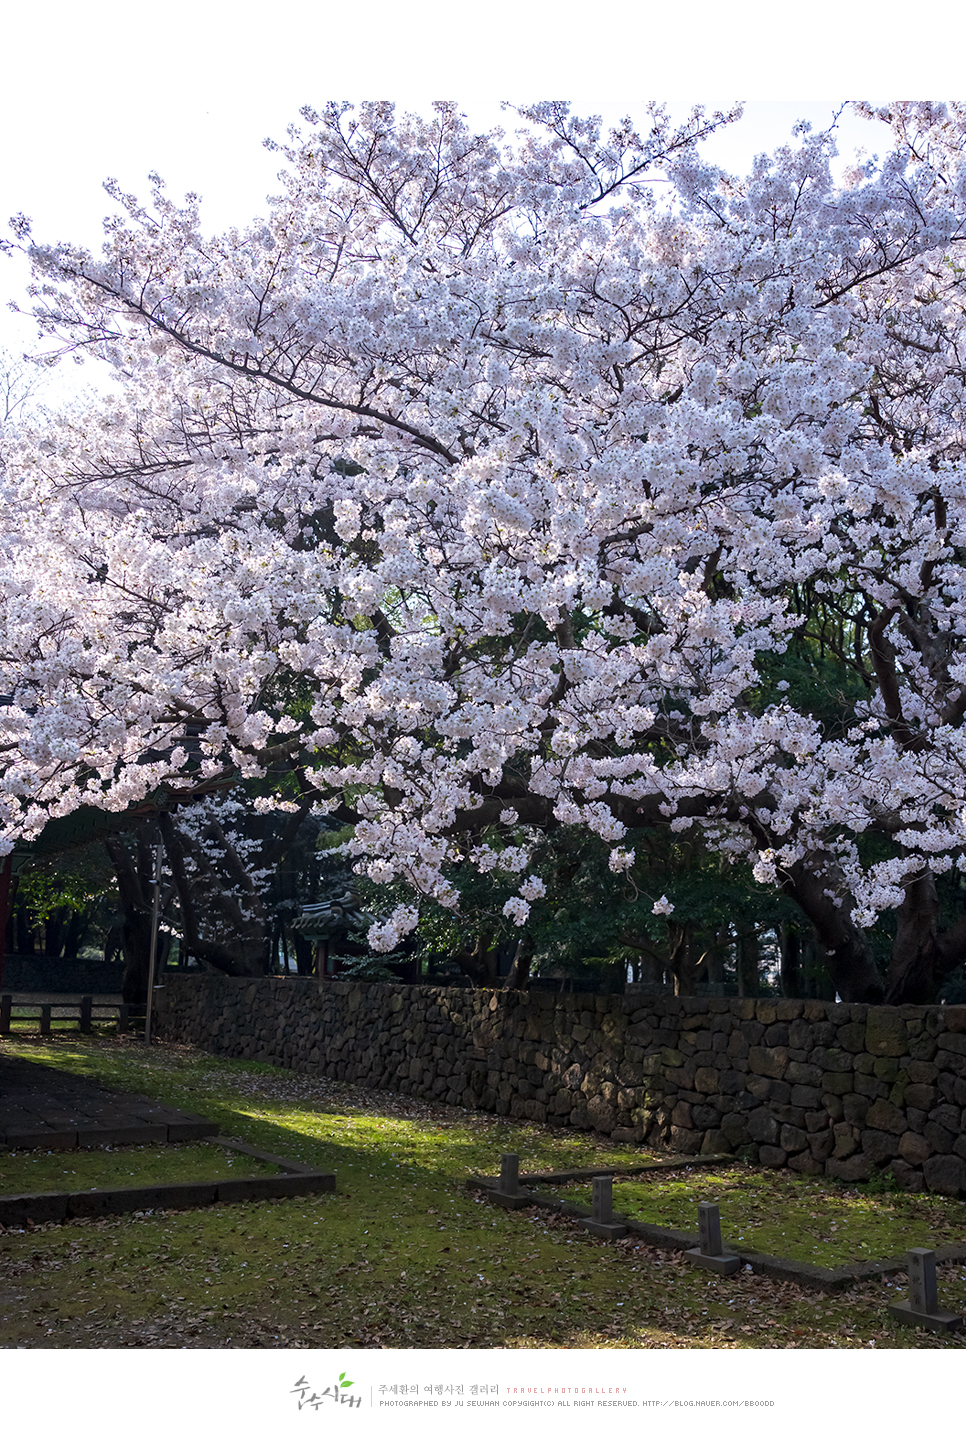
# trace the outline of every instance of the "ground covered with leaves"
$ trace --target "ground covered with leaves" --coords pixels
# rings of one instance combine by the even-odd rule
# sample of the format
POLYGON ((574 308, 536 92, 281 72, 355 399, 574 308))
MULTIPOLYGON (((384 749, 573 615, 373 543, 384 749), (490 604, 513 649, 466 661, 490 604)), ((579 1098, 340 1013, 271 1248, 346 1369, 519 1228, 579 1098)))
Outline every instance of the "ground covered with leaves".
POLYGON ((829 1268, 855 1262, 904 1257, 909 1248, 966 1242, 966 1203, 936 1195, 903 1193, 887 1176, 878 1187, 847 1185, 737 1163, 719 1168, 645 1175, 626 1181, 614 1179, 614 1215, 684 1229, 698 1226, 697 1204, 706 1200, 719 1204, 723 1241, 734 1246, 829 1268))
MULTIPOLYGON (((0 1233, 0 1347, 579 1348, 918 1348, 966 1346, 963 1335, 941 1337, 894 1323, 885 1312, 889 1301, 907 1296, 904 1277, 873 1281, 844 1294, 809 1293, 744 1270, 729 1280, 695 1269, 681 1257, 628 1239, 613 1245, 592 1239, 571 1221, 538 1210, 502 1211, 462 1186, 468 1174, 496 1172, 501 1151, 514 1151, 526 1171, 641 1163, 642 1153, 591 1135, 476 1114, 248 1062, 211 1057, 183 1046, 144 1046, 112 1037, 13 1035, 0 1048, 92 1077, 103 1085, 149 1095, 217 1121, 221 1134, 337 1174, 336 1194, 79 1221, 0 1233)), ((831 1222, 839 1216, 842 1186, 769 1172, 770 1187, 795 1190, 798 1205, 831 1222)), ((940 1269, 940 1304, 958 1312, 966 1306, 966 1269, 940 1269)), ((905 1200, 924 1218, 959 1219, 961 1204, 934 1198, 905 1200)), ((669 1197, 652 1221, 681 1227, 684 1205, 669 1197)), ((861 1191, 884 1219, 897 1204, 895 1191, 861 1191)), ((706 1196, 720 1168, 684 1193, 689 1202, 706 1196)), ((687 1178, 661 1175, 670 1187, 688 1188, 687 1178)))
POLYGON ((207 1181, 247 1177, 263 1177, 275 1174, 280 1169, 252 1157, 203 1142, 194 1143, 78 1149, 71 1151, 50 1151, 36 1150, 8 1152, 0 1158, 0 1196, 127 1187, 150 1187, 165 1183, 207 1181))

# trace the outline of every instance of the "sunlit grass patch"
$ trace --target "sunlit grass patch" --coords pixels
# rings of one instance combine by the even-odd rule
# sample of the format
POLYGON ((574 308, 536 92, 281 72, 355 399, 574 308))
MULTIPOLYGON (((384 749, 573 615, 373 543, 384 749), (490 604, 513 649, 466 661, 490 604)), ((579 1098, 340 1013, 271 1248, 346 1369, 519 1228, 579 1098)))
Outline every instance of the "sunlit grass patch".
POLYGON ((748 1247, 762 1253, 829 1267, 851 1262, 903 1257, 910 1247, 966 1240, 966 1205, 948 1198, 895 1191, 885 1194, 788 1173, 736 1164, 710 1172, 697 1170, 614 1183, 614 1214, 680 1229, 698 1228, 698 1202, 711 1201, 719 1203, 723 1239, 737 1248, 748 1247))

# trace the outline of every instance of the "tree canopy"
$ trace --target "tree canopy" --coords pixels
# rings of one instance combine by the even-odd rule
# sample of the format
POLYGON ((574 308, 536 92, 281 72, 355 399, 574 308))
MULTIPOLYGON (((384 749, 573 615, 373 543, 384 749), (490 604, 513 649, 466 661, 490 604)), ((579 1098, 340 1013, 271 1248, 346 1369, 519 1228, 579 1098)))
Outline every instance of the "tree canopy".
POLYGON ((799 134, 740 177, 701 160, 701 140, 730 118, 696 111, 678 126, 659 110, 609 131, 553 102, 520 109, 517 135, 474 135, 454 104, 419 119, 382 104, 307 109, 279 152, 285 166, 268 217, 215 238, 202 235, 196 197, 176 204, 156 176, 146 203, 108 184, 116 206, 100 253, 38 242, 18 217, 8 244, 30 253, 35 318, 61 349, 93 353, 114 366, 118 392, 73 416, 5 433, 0 604, 0 803, 9 843, 84 803, 118 810, 165 781, 185 787, 233 768, 255 780, 282 764, 290 802, 314 803, 351 821, 358 870, 402 891, 370 944, 385 951, 413 928, 424 903, 455 909, 467 874, 504 885, 501 918, 515 935, 548 890, 534 864, 560 827, 607 849, 608 873, 633 881, 638 833, 658 826, 746 866, 813 924, 843 999, 926 1000, 966 953, 966 923, 947 887, 966 865, 966 508, 962 453, 966 336, 966 106, 902 102, 873 113, 892 126, 893 148, 834 177, 835 133, 799 134), (887 965, 877 965, 871 936, 886 915, 896 924, 887 965))

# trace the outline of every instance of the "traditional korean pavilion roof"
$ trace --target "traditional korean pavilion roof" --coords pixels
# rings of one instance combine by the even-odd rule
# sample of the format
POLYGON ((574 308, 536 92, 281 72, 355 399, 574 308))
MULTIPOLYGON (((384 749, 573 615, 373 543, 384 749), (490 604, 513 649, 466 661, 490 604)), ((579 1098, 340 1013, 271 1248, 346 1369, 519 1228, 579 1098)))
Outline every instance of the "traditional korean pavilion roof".
POLYGON ((300 915, 292 921, 294 927, 308 940, 325 940, 344 937, 352 937, 364 932, 372 923, 372 917, 362 909, 356 896, 349 890, 340 895, 316 904, 300 906, 300 915))

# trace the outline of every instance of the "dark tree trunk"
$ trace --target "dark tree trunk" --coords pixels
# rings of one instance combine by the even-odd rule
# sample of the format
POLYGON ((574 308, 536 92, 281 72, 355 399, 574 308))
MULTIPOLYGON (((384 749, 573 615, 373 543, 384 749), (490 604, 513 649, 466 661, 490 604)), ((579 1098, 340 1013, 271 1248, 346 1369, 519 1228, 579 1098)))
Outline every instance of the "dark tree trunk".
POLYGON ((16 949, 19 954, 33 954, 35 950, 35 934, 34 927, 26 906, 23 902, 17 902, 15 914, 16 938, 16 949))
POLYGON ((800 998, 803 994, 801 982, 801 942, 797 927, 787 923, 783 923, 780 930, 780 966, 779 973, 782 995, 787 998, 800 998))
POLYGON ((454 952, 450 958, 457 964, 473 985, 482 988, 498 987, 507 988, 509 979, 500 976, 499 963, 499 951, 495 948, 487 948, 480 936, 471 950, 461 949, 454 952))
POLYGON ((760 972, 761 964, 759 932, 756 926, 738 926, 736 942, 736 968, 739 998, 756 998, 761 994, 760 972))
POLYGON ((677 996, 693 995, 698 981, 698 969, 692 953, 693 932, 690 924, 680 924, 670 921, 668 926, 671 946, 671 969, 673 977, 673 993, 677 996))
POLYGON ((523 936, 518 940, 512 963, 505 982, 507 989, 519 990, 525 987, 529 978, 535 951, 534 943, 529 936, 523 936))
POLYGON ((314 973, 315 963, 315 954, 313 944, 308 940, 297 930, 293 927, 291 931, 295 952, 297 975, 302 976, 310 976, 314 973))
POLYGON ((781 886, 807 916, 826 955, 829 976, 843 1002, 880 1004, 884 998, 884 987, 866 936, 852 919, 852 901, 840 870, 831 857, 820 851, 813 851, 782 874, 781 886))
POLYGON ((153 880, 155 826, 143 821, 137 826, 132 841, 116 836, 105 839, 105 848, 114 868, 123 917, 120 929, 120 937, 124 971, 122 983, 122 997, 126 1004, 142 1004, 146 1001, 150 962, 150 947, 154 889, 153 880))
POLYGON ((79 910, 73 909, 70 914, 64 933, 63 955, 67 958, 77 958, 90 926, 92 915, 79 910))
POLYGON ((44 953, 48 956, 54 958, 60 957, 63 949, 63 932, 68 910, 64 907, 59 907, 50 911, 44 922, 44 953))
POLYGON ((938 940, 939 902, 933 875, 928 871, 913 877, 906 883, 903 901, 899 908, 897 930, 886 978, 886 1001, 893 1004, 931 1004, 944 977, 938 940))

